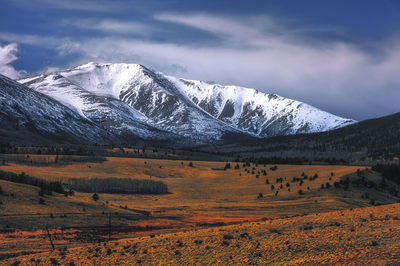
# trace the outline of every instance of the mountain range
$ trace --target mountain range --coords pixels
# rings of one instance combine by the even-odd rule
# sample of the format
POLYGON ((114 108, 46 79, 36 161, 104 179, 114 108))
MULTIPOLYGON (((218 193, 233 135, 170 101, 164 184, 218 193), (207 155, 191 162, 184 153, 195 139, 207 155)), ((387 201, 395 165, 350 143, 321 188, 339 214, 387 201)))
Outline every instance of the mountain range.
MULTIPOLYGON (((6 128, 20 131, 35 132, 43 136, 47 134, 75 142, 89 143, 125 143, 135 141, 154 141, 185 144, 199 144, 222 143, 231 140, 257 139, 275 136, 328 131, 352 124, 357 121, 339 117, 304 103, 273 94, 269 94, 253 89, 236 86, 226 86, 199 81, 172 77, 137 64, 121 64, 89 63, 72 68, 22 79, 16 82, 0 75, 0 87, 2 111, 1 122, 6 128)), ((12 131, 3 134, 10 136, 12 131)))

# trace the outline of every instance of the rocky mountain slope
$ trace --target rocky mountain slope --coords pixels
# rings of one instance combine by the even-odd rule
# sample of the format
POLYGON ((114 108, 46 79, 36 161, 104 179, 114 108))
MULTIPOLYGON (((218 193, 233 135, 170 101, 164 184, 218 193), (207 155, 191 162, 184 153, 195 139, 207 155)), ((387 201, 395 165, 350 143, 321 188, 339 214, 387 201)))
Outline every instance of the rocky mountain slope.
POLYGON ((0 74, 0 141, 7 142, 19 141, 27 143, 33 143, 37 142, 46 143, 53 141, 64 143, 80 143, 89 142, 94 143, 111 142, 114 138, 106 131, 91 121, 83 117, 57 101, 45 95, 35 91, 0 74))
POLYGON ((209 84, 204 82, 192 80, 179 79, 175 81, 193 101, 200 107, 205 110, 216 118, 229 124, 235 127, 258 136, 263 137, 304 133, 320 132, 339 128, 354 123, 354 120, 342 118, 320 110, 307 104, 294 100, 282 97, 275 94, 268 94, 252 89, 235 86, 223 86, 216 84, 209 84))
POLYGON ((179 79, 155 72, 143 66, 135 64, 105 64, 89 63, 74 68, 41 75, 18 81, 37 91, 47 95, 74 110, 81 115, 117 135, 124 134, 136 134, 143 138, 169 138, 171 134, 188 138, 197 143, 203 143, 223 141, 229 136, 238 136, 267 137, 281 135, 327 131, 354 123, 354 120, 341 118, 300 102, 275 95, 262 93, 252 89, 234 86, 225 86, 190 80, 179 79))

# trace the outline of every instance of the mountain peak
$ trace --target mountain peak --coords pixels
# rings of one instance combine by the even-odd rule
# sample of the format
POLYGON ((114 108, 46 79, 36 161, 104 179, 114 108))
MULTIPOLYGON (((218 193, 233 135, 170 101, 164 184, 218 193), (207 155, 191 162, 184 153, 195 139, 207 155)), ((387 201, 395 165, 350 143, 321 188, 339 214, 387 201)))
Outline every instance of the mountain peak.
POLYGON ((260 137, 325 131, 341 127, 355 122, 354 120, 342 118, 318 109, 307 104, 273 94, 264 93, 254 89, 231 85, 211 84, 203 81, 177 78, 159 73, 138 64, 114 63, 100 63, 90 62, 74 68, 55 72, 47 76, 25 79, 20 81, 34 89, 45 94, 74 109, 80 114, 94 121, 99 121, 103 125, 107 125, 114 131, 129 130, 129 125, 133 125, 131 131, 138 130, 138 125, 132 121, 139 121, 148 128, 154 128, 193 139, 197 142, 207 142, 211 140, 220 140, 227 134, 239 134, 260 137), (113 122, 105 123, 110 118, 113 122))

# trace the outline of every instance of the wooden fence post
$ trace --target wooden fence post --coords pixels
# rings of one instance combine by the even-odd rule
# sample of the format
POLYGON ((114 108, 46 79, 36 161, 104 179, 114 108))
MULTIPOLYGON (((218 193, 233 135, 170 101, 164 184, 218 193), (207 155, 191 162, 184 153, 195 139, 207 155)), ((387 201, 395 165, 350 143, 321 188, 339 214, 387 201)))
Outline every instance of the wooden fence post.
POLYGON ((51 236, 50 232, 47 226, 46 225, 46 229, 49 239, 50 243, 52 247, 52 250, 56 250, 55 249, 51 236))
POLYGON ((109 242, 111 238, 111 213, 109 213, 109 218, 108 216, 109 220, 109 227, 108 238, 109 242))

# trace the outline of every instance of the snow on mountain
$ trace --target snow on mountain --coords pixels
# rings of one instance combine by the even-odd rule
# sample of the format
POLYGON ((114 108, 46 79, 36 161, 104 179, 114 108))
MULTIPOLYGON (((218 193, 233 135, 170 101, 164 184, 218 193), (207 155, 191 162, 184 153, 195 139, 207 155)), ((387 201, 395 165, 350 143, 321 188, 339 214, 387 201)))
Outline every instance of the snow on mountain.
MULTIPOLYGON (((160 139, 174 136, 146 123, 147 118, 143 115, 125 103, 114 98, 112 94, 99 91, 97 95, 86 90, 81 87, 76 85, 59 73, 53 73, 51 74, 41 75, 36 78, 30 78, 26 80, 20 80, 26 85, 37 91, 49 96, 74 110, 82 116, 109 130, 115 134, 132 134, 144 139, 151 138, 156 138, 160 139)), ((88 86, 85 87, 92 88, 88 86)))
POLYGON ((199 143, 219 141, 228 135, 248 135, 262 137, 289 134, 306 133, 330 130, 350 124, 356 121, 342 118, 320 110, 304 103, 271 94, 262 93, 252 89, 234 86, 224 86, 192 80, 180 79, 159 73, 137 64, 105 64, 90 63, 73 68, 18 81, 37 91, 47 95, 74 110, 82 116, 111 131, 115 134, 120 134, 129 132, 144 138, 167 138, 178 135, 199 143))
POLYGON ((282 97, 275 94, 266 94, 253 89, 234 86, 224 86, 216 84, 210 84, 200 81, 194 80, 178 79, 171 77, 169 78, 178 86, 200 107, 218 119, 223 121, 235 127, 261 137, 265 137, 281 135, 318 132, 330 130, 345 126, 354 123, 354 120, 342 118, 320 110, 307 104, 294 100, 282 97))
POLYGON ((39 139, 46 142, 51 140, 61 142, 84 143, 82 142, 98 143, 111 141, 112 137, 105 131, 89 120, 84 118, 75 112, 51 98, 45 95, 35 91, 23 85, 4 76, 0 75, 0 139, 13 142, 16 139, 26 142, 32 143, 39 139))
MULTIPOLYGON (((190 138, 198 143, 219 140, 227 133, 243 133, 238 130, 214 118, 209 114, 198 107, 184 95, 167 79, 162 75, 151 71, 143 66, 132 64, 100 64, 90 63, 78 67, 45 75, 40 75, 35 79, 31 78, 20 80, 20 82, 59 101, 75 110, 92 121, 101 122, 105 114, 117 114, 112 120, 114 124, 106 124, 105 126, 112 129, 118 129, 118 125, 124 123, 130 125, 136 121, 149 128, 159 131, 168 132, 190 138), (116 102, 121 104, 111 106, 109 105, 116 102)), ((142 133, 143 128, 137 127, 131 127, 132 132, 146 138, 151 132, 142 133)))

